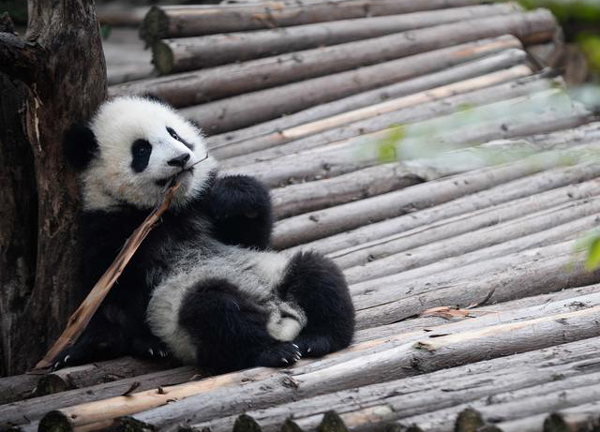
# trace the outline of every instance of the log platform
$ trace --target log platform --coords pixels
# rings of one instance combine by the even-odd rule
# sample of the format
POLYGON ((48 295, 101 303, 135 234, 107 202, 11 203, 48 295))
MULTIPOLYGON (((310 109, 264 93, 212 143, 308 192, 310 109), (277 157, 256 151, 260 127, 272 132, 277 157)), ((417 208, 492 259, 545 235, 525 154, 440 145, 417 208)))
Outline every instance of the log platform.
MULTIPOLYGON (((0 430, 53 432, 84 431, 340 432, 373 430, 395 432, 535 432, 600 431, 600 270, 586 269, 582 239, 600 223, 600 118, 570 97, 560 76, 543 62, 562 50, 560 28, 547 10, 526 11, 512 3, 491 4, 483 0, 274 0, 241 2, 216 6, 159 6, 122 14, 106 9, 100 19, 115 28, 114 41, 128 32, 118 26, 136 26, 151 49, 129 59, 106 45, 113 76, 110 95, 150 93, 165 99, 205 130, 210 150, 228 173, 252 174, 271 186, 276 217, 273 247, 280 250, 316 249, 334 260, 345 272, 357 311, 357 332, 352 347, 320 359, 304 360, 287 369, 256 368, 219 376, 202 376, 191 367, 126 358, 61 370, 45 376, 25 375, 0 379, 0 430)), ((140 52, 141 40, 128 46, 140 52)))

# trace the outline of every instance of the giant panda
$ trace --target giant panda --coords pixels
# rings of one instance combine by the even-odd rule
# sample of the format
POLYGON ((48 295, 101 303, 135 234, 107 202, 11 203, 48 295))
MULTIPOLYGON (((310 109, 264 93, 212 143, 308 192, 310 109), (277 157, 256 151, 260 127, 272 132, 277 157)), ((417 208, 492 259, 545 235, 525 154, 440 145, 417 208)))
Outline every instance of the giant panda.
POLYGON ((141 245, 79 340, 62 354, 56 368, 129 354, 154 357, 172 355, 183 363, 193 364, 215 374, 257 366, 288 366, 304 357, 318 357, 343 348, 351 343, 354 330, 354 309, 343 274, 329 259, 311 251, 292 254, 268 250, 273 221, 269 192, 260 182, 249 176, 224 176, 219 174, 217 161, 209 154, 200 130, 165 103, 151 97, 127 97, 105 101, 87 125, 74 125, 66 134, 64 144, 67 159, 80 173, 83 207, 81 224, 82 230, 83 282, 88 292, 112 262, 128 237, 156 205, 163 203, 165 186, 175 175, 180 184, 171 205, 158 225, 141 245))

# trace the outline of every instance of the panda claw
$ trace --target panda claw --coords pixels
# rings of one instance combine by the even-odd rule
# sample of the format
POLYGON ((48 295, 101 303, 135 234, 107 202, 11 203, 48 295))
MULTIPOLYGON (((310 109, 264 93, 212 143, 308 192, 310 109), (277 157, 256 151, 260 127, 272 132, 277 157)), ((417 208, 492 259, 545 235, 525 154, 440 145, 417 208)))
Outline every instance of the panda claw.
POLYGON ((307 349, 307 353, 310 353, 312 351, 312 347, 308 347, 307 349))
POLYGON ((283 363, 284 362, 285 364, 289 364, 289 362, 286 358, 282 357, 281 359, 283 363))
POLYGON ((149 348, 148 351, 150 355, 150 356, 154 356, 154 352, 152 348, 149 348))
POLYGON ((63 360, 64 363, 67 363, 70 357, 70 355, 66 355, 63 360))

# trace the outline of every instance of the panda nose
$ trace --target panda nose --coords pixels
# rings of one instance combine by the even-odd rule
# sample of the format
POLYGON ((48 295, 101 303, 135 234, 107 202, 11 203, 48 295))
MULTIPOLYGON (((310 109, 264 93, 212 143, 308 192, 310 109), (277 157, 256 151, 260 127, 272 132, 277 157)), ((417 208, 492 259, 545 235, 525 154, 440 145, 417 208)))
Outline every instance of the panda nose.
POLYGON ((171 166, 178 166, 182 168, 183 168, 191 156, 189 153, 184 153, 168 161, 167 164, 171 166))

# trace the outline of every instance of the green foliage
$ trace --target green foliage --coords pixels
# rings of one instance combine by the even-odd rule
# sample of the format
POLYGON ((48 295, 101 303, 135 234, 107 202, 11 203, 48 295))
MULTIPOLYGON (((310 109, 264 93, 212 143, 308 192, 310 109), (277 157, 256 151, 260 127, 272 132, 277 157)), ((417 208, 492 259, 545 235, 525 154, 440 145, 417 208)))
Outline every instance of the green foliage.
POLYGON ((561 22, 569 21, 579 21, 597 23, 600 19, 600 3, 596 0, 519 0, 520 4, 529 9, 544 7, 550 9, 553 13, 561 22))
POLYGON ((382 140, 377 144, 378 154, 378 158, 381 163, 386 163, 395 161, 399 159, 399 148, 402 144, 402 142, 405 137, 405 130, 403 126, 398 126, 391 129, 389 135, 382 140))
POLYGON ((585 269, 589 271, 597 269, 600 265, 600 229, 595 229, 582 238, 578 240, 574 246, 576 253, 585 253, 586 257, 585 264, 585 269))

